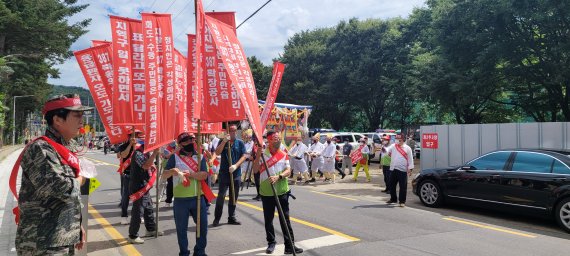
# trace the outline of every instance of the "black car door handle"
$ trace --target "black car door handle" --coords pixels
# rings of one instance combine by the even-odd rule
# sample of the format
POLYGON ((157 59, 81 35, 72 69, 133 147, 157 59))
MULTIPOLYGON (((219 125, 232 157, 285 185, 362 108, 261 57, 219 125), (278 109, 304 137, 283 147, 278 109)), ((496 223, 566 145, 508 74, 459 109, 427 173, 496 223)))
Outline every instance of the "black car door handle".
POLYGON ((568 179, 566 178, 562 177, 564 178, 555 178, 552 180, 557 181, 565 181, 568 179))
POLYGON ((492 175, 491 178, 496 179, 502 178, 501 177, 501 175, 492 175))

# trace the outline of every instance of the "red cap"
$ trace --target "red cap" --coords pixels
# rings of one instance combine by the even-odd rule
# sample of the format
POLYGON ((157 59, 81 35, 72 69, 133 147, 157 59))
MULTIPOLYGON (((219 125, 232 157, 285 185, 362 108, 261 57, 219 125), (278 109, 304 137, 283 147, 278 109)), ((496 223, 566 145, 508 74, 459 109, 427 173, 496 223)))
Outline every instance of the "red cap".
POLYGON ((80 99, 78 95, 59 95, 53 99, 46 102, 41 112, 45 115, 47 112, 58 109, 66 109, 74 111, 85 111, 94 109, 88 106, 83 106, 80 99))
POLYGON ((194 138, 194 135, 191 133, 184 132, 182 133, 177 137, 177 141, 179 144, 187 141, 194 138))

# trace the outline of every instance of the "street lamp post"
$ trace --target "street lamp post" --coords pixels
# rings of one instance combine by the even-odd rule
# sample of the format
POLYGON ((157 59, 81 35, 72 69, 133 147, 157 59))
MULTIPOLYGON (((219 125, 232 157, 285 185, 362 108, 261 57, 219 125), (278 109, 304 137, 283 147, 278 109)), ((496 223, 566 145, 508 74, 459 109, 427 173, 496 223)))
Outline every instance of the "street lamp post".
POLYGON ((15 145, 16 129, 15 123, 16 109, 16 99, 18 98, 27 97, 31 97, 35 95, 22 95, 20 96, 14 96, 13 99, 13 128, 12 145, 15 145))

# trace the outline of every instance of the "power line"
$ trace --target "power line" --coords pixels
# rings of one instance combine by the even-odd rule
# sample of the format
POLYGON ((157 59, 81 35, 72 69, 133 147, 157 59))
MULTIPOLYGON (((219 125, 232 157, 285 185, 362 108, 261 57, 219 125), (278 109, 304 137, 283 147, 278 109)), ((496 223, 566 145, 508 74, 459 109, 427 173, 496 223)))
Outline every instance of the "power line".
MULTIPOLYGON (((194 25, 195 21, 195 19, 192 19, 189 25, 175 37, 175 41, 177 39, 183 34, 193 25, 194 25)), ((208 9, 216 0, 212 0, 204 9, 208 9)), ((194 0, 189 0, 192 1, 194 0)))
POLYGON ((241 23, 236 27, 236 30, 243 24, 256 14, 269 3, 273 0, 269 0, 259 8, 247 18, 241 23))
POLYGON ((173 0, 170 5, 169 5, 165 11, 166 14, 168 11, 173 5, 177 0, 173 0))
POLYGON ((191 5, 190 4, 194 2, 194 0, 189 0, 187 4, 173 17, 172 21, 173 23, 175 19, 176 21, 177 16, 178 18, 180 14, 185 10, 186 10, 187 7, 191 5))
POLYGON ((153 10, 152 9, 157 1, 158 0, 154 0, 149 9, 149 10, 153 10))

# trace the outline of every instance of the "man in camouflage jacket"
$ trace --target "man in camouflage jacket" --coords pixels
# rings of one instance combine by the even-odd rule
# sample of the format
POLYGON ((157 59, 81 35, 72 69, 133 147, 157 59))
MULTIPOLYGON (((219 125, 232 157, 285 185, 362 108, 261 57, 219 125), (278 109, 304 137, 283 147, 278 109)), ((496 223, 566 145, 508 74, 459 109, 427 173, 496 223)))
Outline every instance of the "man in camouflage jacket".
MULTIPOLYGON (((69 165, 64 164, 62 157, 55 148, 43 139, 38 139, 29 145, 23 154, 22 163, 21 187, 19 193, 18 205, 20 210, 20 218, 15 243, 18 255, 74 255, 76 249, 82 249, 85 238, 81 225, 82 215, 81 217, 80 186, 83 180, 69 165)), ((79 130, 83 125, 83 112, 92 108, 82 106, 77 95, 60 95, 47 102, 43 110, 48 126, 45 132, 45 136, 57 143, 66 146, 72 138, 78 135, 79 130)))

